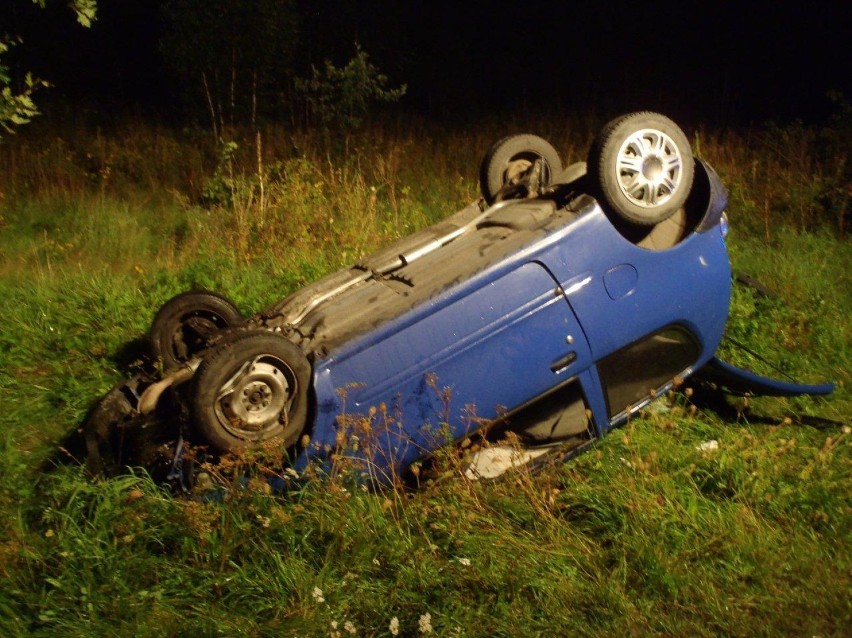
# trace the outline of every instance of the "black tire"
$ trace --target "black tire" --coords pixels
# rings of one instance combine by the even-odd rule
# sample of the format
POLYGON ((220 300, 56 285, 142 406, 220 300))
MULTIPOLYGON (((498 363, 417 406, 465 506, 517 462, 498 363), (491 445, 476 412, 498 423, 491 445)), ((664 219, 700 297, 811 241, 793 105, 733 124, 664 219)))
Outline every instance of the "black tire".
POLYGON ((589 171, 604 207, 622 220, 641 226, 651 226, 667 219, 683 206, 691 190, 694 174, 694 160, 687 137, 673 121, 662 115, 650 112, 638 112, 619 117, 607 124, 593 143, 588 160, 589 171))
POLYGON ((280 438, 285 448, 292 446, 304 431, 308 412, 308 390, 311 374, 310 365, 300 348, 283 337, 269 331, 249 331, 235 334, 218 345, 204 358, 195 375, 190 393, 190 412, 193 425, 212 447, 221 452, 252 446, 269 439, 280 438))
POLYGON ((234 304, 227 298, 209 291, 190 291, 178 295, 169 300, 159 309, 152 323, 149 338, 154 356, 161 360, 165 372, 185 363, 208 346, 212 336, 224 329, 241 325, 244 319, 234 304))
POLYGON ((483 159, 480 168, 480 185, 482 194, 488 204, 493 204, 504 187, 517 185, 521 186, 529 176, 529 170, 537 159, 542 161, 542 172, 539 187, 547 186, 562 169, 561 161, 557 152, 552 145, 542 138, 531 134, 522 134, 507 137, 500 140, 491 147, 483 159))

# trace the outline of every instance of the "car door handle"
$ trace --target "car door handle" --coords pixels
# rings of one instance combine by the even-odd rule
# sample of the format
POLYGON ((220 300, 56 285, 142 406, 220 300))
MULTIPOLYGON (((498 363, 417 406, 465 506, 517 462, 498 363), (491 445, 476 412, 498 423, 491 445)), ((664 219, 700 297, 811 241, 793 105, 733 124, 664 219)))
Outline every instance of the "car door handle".
POLYGON ((577 360, 577 353, 572 351, 563 357, 551 364, 550 368, 554 373, 558 373, 562 371, 577 360))

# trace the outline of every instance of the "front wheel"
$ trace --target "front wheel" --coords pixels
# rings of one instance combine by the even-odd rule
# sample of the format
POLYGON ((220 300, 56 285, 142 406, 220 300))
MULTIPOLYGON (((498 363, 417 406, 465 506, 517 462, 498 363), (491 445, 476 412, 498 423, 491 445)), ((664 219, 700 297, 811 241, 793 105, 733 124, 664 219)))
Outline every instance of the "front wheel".
POLYGON ((293 445, 305 429, 307 420, 310 365, 299 347, 279 335, 266 331, 251 331, 237 334, 220 344, 204 358, 195 375, 190 397, 190 408, 193 424, 209 443, 221 452, 248 447, 272 438, 281 438, 284 448, 293 445))
POLYGON ((688 140, 680 128, 669 118, 653 112, 638 112, 619 117, 606 125, 593 144, 589 155, 588 164, 606 208, 623 220, 640 226, 652 226, 669 218, 684 205, 690 192, 694 175, 694 161, 688 140))

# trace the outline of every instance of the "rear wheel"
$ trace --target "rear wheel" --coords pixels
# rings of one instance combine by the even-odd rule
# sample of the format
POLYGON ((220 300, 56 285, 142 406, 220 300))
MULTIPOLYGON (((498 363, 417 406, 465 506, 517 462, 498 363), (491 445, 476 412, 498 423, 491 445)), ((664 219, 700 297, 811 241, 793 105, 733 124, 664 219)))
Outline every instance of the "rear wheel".
POLYGON ((480 167, 480 184, 482 194, 488 204, 492 204, 503 199, 518 198, 537 195, 540 190, 551 183, 555 175, 559 174, 562 169, 561 161, 557 152, 550 143, 538 136, 527 134, 508 136, 496 142, 485 155, 480 167))
POLYGON ((299 347, 284 338, 268 331, 255 331, 236 334, 218 345, 204 359, 196 372, 190 397, 190 410, 194 425, 210 444, 221 452, 251 446, 271 438, 280 438, 285 448, 293 445, 304 431, 307 420, 308 386, 310 378, 310 365, 299 347))
POLYGON ((176 368, 190 360, 209 345, 211 337, 223 329, 243 324, 244 319, 234 304, 225 297, 209 291, 191 291, 177 295, 165 303, 160 309, 153 320, 149 338, 154 355, 161 360, 165 371, 176 368))
POLYGON ((622 220, 635 224, 647 226, 654 225, 668 218, 684 205, 691 189, 694 173, 694 161, 688 140, 680 128, 670 119, 657 113, 639 112, 620 117, 607 124, 593 143, 588 162, 604 206, 622 220))

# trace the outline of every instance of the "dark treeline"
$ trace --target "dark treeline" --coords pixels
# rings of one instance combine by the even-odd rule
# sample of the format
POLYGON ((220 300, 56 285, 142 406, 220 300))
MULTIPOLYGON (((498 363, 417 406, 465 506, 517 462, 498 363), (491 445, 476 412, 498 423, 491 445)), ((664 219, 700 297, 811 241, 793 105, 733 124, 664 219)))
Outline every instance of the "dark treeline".
POLYGON ((844 54, 844 24, 840 3, 794 7, 778 3, 746 2, 722 6, 685 2, 637 3, 618 0, 609 3, 589 2, 403 2, 396 0, 311 0, 100 0, 98 21, 91 30, 77 28, 63 2, 48 3, 47 11, 38 10, 30 0, 4 0, 0 9, 0 32, 25 38, 8 57, 16 69, 31 70, 56 86, 41 97, 42 104, 86 105, 104 111, 140 111, 164 118, 205 118, 206 92, 216 93, 244 119, 256 104, 261 116, 279 119, 300 116, 294 83, 326 60, 341 66, 354 55, 357 42, 394 86, 408 85, 402 106, 434 118, 451 119, 510 109, 606 114, 644 108, 660 109, 679 119, 737 123, 798 118, 818 120, 833 110, 825 92, 833 89, 850 95, 850 56, 844 54))

